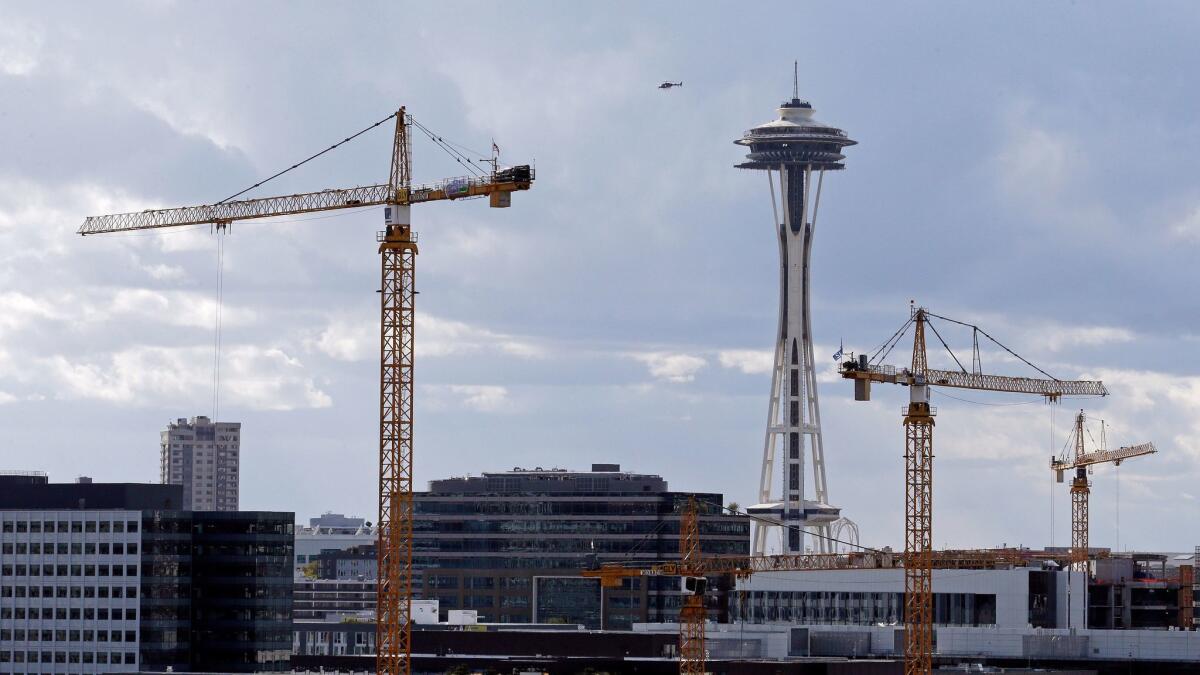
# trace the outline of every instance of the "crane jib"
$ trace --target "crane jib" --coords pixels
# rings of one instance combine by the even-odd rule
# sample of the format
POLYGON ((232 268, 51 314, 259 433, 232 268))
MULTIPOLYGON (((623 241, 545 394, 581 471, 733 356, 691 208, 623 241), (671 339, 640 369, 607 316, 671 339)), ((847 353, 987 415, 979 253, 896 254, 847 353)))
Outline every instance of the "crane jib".
POLYGON ((390 186, 381 184, 290 195, 233 201, 221 204, 162 209, 151 209, 139 212, 88 217, 77 232, 83 235, 239 221, 335 210, 376 206, 392 203, 409 204, 483 196, 529 189, 535 177, 531 169, 521 166, 499 172, 494 176, 451 178, 431 184, 401 188, 394 192, 390 186))

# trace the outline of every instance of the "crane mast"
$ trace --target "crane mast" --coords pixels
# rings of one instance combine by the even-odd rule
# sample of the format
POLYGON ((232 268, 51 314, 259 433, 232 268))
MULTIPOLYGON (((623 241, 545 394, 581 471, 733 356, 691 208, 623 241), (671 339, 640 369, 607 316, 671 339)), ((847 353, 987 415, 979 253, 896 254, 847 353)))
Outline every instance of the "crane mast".
POLYGON ((1088 467, 1103 463, 1112 463, 1118 467, 1124 460, 1156 453, 1156 448, 1151 442, 1109 450, 1102 448, 1090 453, 1086 451, 1084 438, 1086 433, 1085 425, 1086 417, 1082 409, 1076 416, 1071 442, 1073 456, 1070 460, 1051 457, 1050 469, 1056 472, 1058 482, 1063 482, 1064 472, 1073 469, 1074 473, 1070 489, 1072 508, 1072 541, 1070 555, 1072 568, 1077 571, 1088 571, 1090 518, 1089 505, 1091 483, 1088 477, 1088 467))
MULTIPOLYGON (((933 439, 935 408, 930 405, 929 387, 933 385, 989 391, 1036 394, 1055 402, 1063 395, 1106 395, 1107 391, 1100 381, 1066 381, 1053 378, 1028 378, 983 374, 978 366, 980 359, 976 343, 972 373, 960 366, 960 371, 935 370, 928 367, 925 330, 932 315, 925 308, 913 306, 908 322, 885 345, 899 339, 910 324, 915 328, 911 367, 904 369, 870 363, 865 354, 842 364, 840 371, 843 377, 854 382, 856 400, 869 401, 872 382, 898 384, 910 387, 910 401, 903 411, 905 434, 905 675, 929 675, 932 670, 934 608, 932 591, 933 439)), ((971 325, 977 335, 982 331, 971 325)))
POLYGON ((376 628, 377 672, 381 675, 409 675, 411 671, 411 617, 413 537, 413 386, 416 234, 411 227, 410 206, 417 203, 487 196, 491 207, 509 207, 512 192, 531 188, 535 174, 528 164, 501 169, 495 165, 490 175, 451 178, 414 188, 411 183, 410 118, 402 106, 393 116, 396 121, 388 183, 271 197, 224 201, 214 204, 87 217, 77 233, 84 235, 209 224, 224 228, 234 221, 384 205, 385 230, 376 236, 381 263, 380 308, 381 351, 380 370, 377 621, 376 628))

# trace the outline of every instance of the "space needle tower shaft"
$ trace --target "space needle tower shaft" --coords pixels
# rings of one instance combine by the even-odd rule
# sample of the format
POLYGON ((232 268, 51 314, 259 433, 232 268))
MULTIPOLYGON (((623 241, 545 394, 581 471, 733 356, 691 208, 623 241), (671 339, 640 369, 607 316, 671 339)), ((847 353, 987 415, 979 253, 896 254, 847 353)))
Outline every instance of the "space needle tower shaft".
POLYGON ((782 550, 789 553, 804 553, 806 532, 816 533, 811 547, 820 552, 832 551, 831 526, 840 521, 840 510, 830 504, 825 473, 824 452, 813 349, 810 292, 810 259, 825 172, 844 169, 842 149, 855 143, 844 131, 813 119, 813 106, 798 97, 798 82, 791 99, 780 105, 777 119, 752 129, 735 142, 750 149, 745 161, 738 168, 764 171, 768 175, 780 261, 779 323, 775 338, 773 369, 758 499, 759 503, 751 511, 762 518, 756 523, 753 544, 755 554, 765 554, 769 529, 782 526, 782 550), (806 498, 805 455, 811 457, 812 498, 806 498))

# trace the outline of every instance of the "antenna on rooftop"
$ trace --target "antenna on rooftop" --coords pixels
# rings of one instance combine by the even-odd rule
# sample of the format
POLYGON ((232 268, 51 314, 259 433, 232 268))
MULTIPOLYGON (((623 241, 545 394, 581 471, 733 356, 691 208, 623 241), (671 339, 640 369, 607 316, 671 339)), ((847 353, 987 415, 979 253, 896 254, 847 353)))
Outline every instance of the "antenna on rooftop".
POLYGON ((793 99, 799 99, 798 88, 798 59, 794 63, 794 80, 793 99))

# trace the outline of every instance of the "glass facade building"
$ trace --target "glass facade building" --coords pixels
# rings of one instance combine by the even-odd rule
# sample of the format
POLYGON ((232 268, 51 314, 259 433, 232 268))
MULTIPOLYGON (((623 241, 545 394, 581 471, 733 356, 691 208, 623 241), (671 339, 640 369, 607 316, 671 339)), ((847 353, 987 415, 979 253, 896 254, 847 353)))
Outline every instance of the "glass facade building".
POLYGON ((36 481, 8 481, 0 474, 0 675, 167 671, 241 672, 290 669, 294 515, 280 512, 180 512, 181 487, 170 485, 110 484, 49 484, 43 475, 36 481))
MULTIPOLYGON (((415 494, 414 561, 422 597, 439 600, 442 615, 453 609, 478 610, 480 622, 517 623, 546 622, 552 618, 583 617, 574 623, 619 631, 641 621, 673 621, 678 615, 680 599, 678 578, 627 579, 622 589, 600 589, 596 579, 575 579, 568 600, 556 601, 541 614, 535 600, 549 602, 548 593, 536 593, 535 583, 556 584, 561 577, 578 577, 590 557, 597 562, 679 560, 680 517, 692 493, 672 492, 661 476, 622 472, 618 465, 596 464, 587 472, 537 468, 431 481, 430 490, 415 494)), ((701 549, 706 555, 749 555, 749 518, 722 514, 723 494, 699 492, 701 549)), ((712 602, 717 617, 727 611, 727 599, 715 584, 712 602)))

